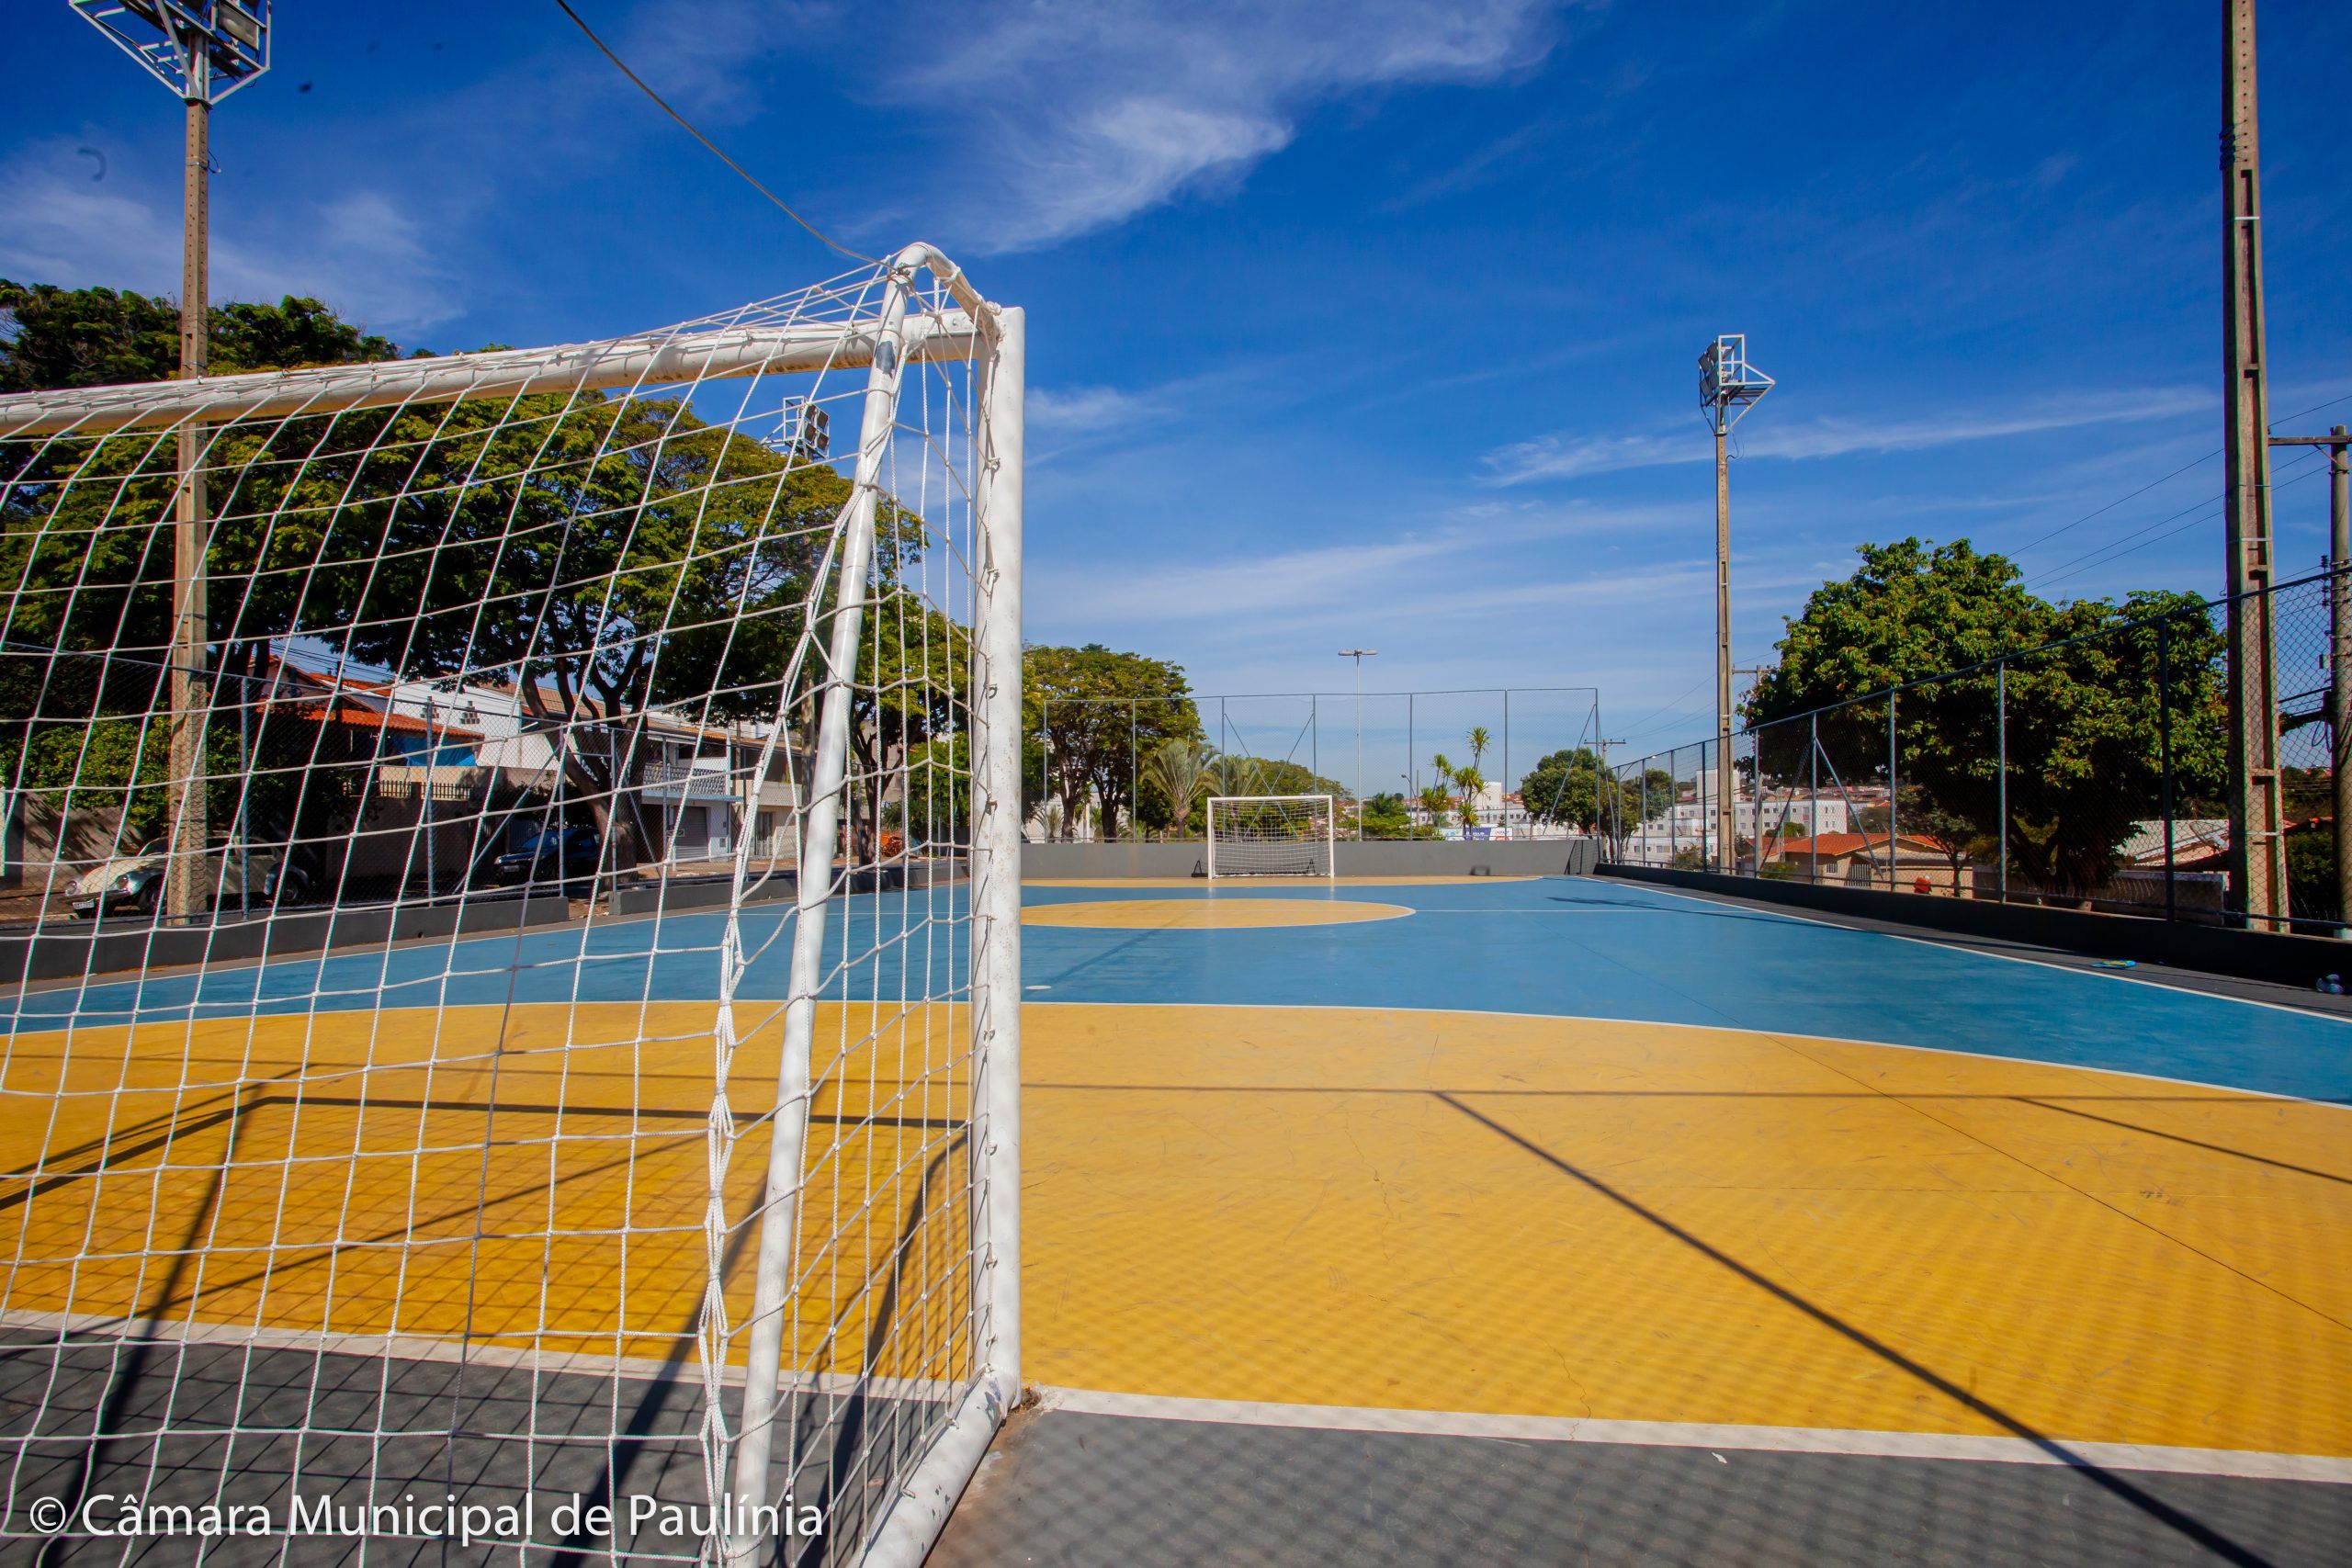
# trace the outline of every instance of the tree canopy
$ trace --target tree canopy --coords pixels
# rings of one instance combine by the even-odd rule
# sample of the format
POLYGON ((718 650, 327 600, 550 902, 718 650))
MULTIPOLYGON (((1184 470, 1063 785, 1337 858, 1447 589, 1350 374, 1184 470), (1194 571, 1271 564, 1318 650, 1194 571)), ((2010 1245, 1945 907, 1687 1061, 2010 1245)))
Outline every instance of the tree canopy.
POLYGON ((1760 794, 1804 773, 1811 735, 1817 732, 1825 761, 1843 779, 1886 781, 1890 687, 1905 686, 1893 699, 1898 780, 1947 830, 1957 818, 1996 852, 2005 836, 2013 877, 2085 897, 2112 875, 2135 823, 2160 810, 2165 737, 2168 734, 2176 800, 2219 790, 2224 761, 2223 640, 2194 594, 2138 592, 2119 604, 2093 598, 2057 605, 2028 593, 2013 563, 1962 542, 1937 546, 1908 539, 1860 547, 1861 566, 1847 580, 1823 584, 1782 635, 1776 661, 1753 686, 1744 711, 1758 733, 1760 794), (2008 820, 2001 821, 2003 735, 1997 716, 2006 684, 2008 820))
POLYGON ((1167 740, 1200 741, 1204 736, 1183 669, 1174 663, 1092 643, 1080 647, 1032 646, 1023 654, 1025 728, 1044 743, 1031 757, 1031 801, 1056 796, 1071 808, 1061 822, 1064 833, 1075 829, 1074 815, 1091 800, 1099 804, 1107 824, 1126 817, 1153 828, 1181 825, 1164 794, 1143 768, 1143 760, 1167 740))
MULTIPOLYGON (((643 781, 646 710, 672 705, 697 723, 796 713, 807 728, 821 661, 793 659, 807 631, 823 624, 838 590, 826 552, 852 487, 831 466, 795 463, 760 441, 704 421, 685 396, 580 393, 367 410, 219 427, 209 437, 210 636, 223 660, 253 659, 275 639, 307 638, 401 678, 511 679, 525 709, 567 737, 561 765, 601 819, 643 781)), ((96 693, 96 711, 155 711, 170 628, 175 451, 171 436, 136 431, 97 440, 40 444, 13 474, 0 514, 0 572, 16 586, 0 629, 7 647, 105 652, 109 670, 147 671, 147 688, 96 693)), ((864 658, 873 663, 855 728, 869 828, 886 776, 941 730, 947 693, 968 663, 959 631, 902 586, 926 539, 922 519, 886 501, 879 509, 864 658)), ((0 347, 0 389, 160 378, 175 368, 176 310, 130 292, 0 284, 14 332, 0 347)), ((220 306, 211 312, 217 370, 248 370, 395 357, 400 350, 308 299, 220 306)), ((641 859, 663 852, 650 826, 631 811, 621 825, 641 859)))

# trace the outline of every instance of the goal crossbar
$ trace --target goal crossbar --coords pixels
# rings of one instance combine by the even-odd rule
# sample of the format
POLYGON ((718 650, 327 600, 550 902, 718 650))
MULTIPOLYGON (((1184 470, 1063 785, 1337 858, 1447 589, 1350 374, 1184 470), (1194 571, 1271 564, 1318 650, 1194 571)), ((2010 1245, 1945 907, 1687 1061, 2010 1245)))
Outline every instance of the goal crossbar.
MULTIPOLYGON (((411 360, 226 375, 137 385, 63 389, 0 397, 0 438, 44 435, 94 435, 187 421, 214 423, 492 397, 514 397, 870 367, 882 333, 870 312, 854 318, 657 333, 547 347, 485 351, 411 360)), ((926 244, 900 251, 894 269, 929 268, 940 277, 963 309, 909 314, 899 335, 900 352, 909 363, 950 363, 968 358, 995 333, 994 316, 960 273, 926 244)))

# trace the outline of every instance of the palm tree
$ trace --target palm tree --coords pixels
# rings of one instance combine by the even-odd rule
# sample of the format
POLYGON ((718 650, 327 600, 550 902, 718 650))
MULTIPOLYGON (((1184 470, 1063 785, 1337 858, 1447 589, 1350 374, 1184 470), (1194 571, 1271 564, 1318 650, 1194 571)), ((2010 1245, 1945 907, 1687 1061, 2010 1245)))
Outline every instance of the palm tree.
POLYGON ((1477 826, 1477 802, 1486 782, 1475 764, 1455 770, 1452 781, 1460 791, 1459 814, 1461 824, 1466 829, 1477 826))
POLYGON ((1474 726, 1465 735, 1465 742, 1472 750, 1471 770, 1476 771, 1482 766, 1484 751, 1491 747, 1492 739, 1488 730, 1483 726, 1474 726))
POLYGON ((1433 784, 1421 789, 1419 795, 1419 803, 1426 817, 1430 828, 1433 830, 1441 824, 1444 816, 1453 804, 1443 785, 1433 784))
POLYGON ((1176 829, 1181 833, 1187 826, 1193 809, 1209 792, 1213 780, 1214 750, 1197 741, 1172 738, 1163 741, 1147 755, 1143 770, 1146 777, 1159 788, 1169 801, 1176 829))

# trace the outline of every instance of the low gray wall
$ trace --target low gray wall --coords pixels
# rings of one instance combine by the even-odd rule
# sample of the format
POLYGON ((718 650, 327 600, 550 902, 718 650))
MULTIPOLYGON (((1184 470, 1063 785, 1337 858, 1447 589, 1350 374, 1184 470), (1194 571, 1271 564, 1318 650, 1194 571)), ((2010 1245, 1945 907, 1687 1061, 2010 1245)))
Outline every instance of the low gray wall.
MULTIPOLYGON (((710 876, 651 881, 620 887, 611 896, 610 911, 613 916, 639 916, 661 912, 673 913, 725 907, 729 903, 731 877, 710 876)), ((893 891, 956 881, 966 875, 966 863, 960 859, 940 858, 859 870, 850 875, 849 887, 853 892, 893 891)), ((746 891, 745 905, 793 900, 797 895, 797 871, 772 872, 746 891)))
MULTIPOLYGON (((1481 866, 1494 875, 1575 874, 1591 872, 1597 862, 1597 846, 1590 839, 1495 841, 1402 840, 1340 841, 1334 846, 1335 873, 1347 876, 1466 875, 1481 866)), ((1023 876, 1032 879, 1099 879, 1190 876, 1205 874, 1206 846, 1202 840, 1179 842, 1032 843, 1023 846, 1023 876)))
POLYGON ((569 916, 568 901, 560 896, 471 897, 461 904, 440 903, 296 911, 205 927, 121 926, 115 922, 45 925, 38 931, 0 933, 0 984, 126 974, 207 963, 232 963, 311 952, 453 935, 481 936, 563 922, 569 916))
POLYGON ((1886 920, 1926 929, 2052 948, 2101 958, 2126 959, 2310 988, 2327 974, 2352 975, 2352 942, 2139 917, 1759 878, 1657 867, 1611 865, 1600 868, 1604 875, 1736 897, 1795 908, 1886 920))

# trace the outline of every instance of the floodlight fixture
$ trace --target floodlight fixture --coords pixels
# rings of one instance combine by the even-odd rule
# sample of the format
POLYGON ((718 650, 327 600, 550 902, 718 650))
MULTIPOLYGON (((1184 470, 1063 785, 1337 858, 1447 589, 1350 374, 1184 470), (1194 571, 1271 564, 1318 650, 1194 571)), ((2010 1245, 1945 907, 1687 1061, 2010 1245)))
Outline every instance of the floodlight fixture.
POLYGON ((1726 435, 1747 410, 1774 387, 1773 378, 1753 367, 1747 359, 1744 333, 1719 334, 1699 357, 1701 401, 1714 432, 1726 435))
POLYGON ((793 397, 786 400, 779 418, 777 436, 768 444, 772 448, 795 462, 820 463, 828 459, 830 453, 830 412, 809 398, 793 397))
POLYGON ((69 0, 72 8, 103 32, 186 102, 213 105, 266 72, 269 62, 270 0, 69 0))

